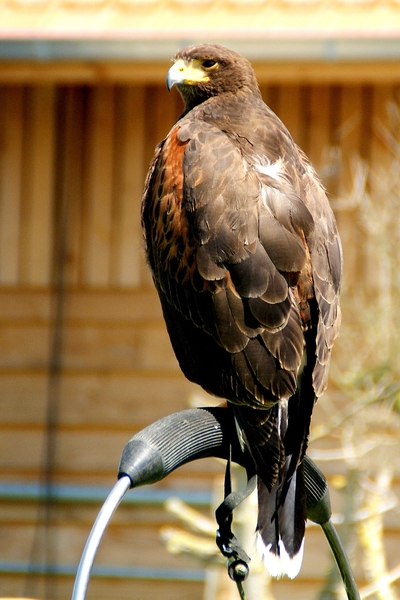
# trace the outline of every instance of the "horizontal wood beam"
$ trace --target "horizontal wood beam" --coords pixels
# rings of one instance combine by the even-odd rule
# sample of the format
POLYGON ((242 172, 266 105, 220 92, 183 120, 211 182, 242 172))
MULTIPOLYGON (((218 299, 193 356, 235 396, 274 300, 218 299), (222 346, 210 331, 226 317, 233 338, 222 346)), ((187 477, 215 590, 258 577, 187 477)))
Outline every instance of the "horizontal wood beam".
MULTIPOLYGON (((146 84, 163 85, 170 62, 166 61, 145 62, 129 61, 55 61, 43 62, 21 61, 2 61, 0 65, 0 84, 46 84, 50 83, 61 84, 146 84)), ((290 62, 273 61, 269 62, 253 62, 258 79, 261 84, 283 84, 287 83, 310 84, 395 84, 400 84, 400 70, 397 61, 379 61, 366 63, 362 61, 340 62, 290 62)))

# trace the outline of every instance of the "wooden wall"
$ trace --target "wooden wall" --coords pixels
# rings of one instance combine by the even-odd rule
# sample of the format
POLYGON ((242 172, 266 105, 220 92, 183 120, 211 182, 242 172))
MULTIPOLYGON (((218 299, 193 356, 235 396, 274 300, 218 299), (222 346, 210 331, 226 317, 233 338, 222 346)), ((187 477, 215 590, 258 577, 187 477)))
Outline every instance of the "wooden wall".
MULTIPOLYGON (((0 212, 0 286, 46 287, 54 280, 58 253, 65 236, 64 283, 69 286, 106 287, 136 289, 149 282, 138 257, 141 240, 138 205, 145 173, 155 145, 168 130, 182 107, 177 93, 167 94, 165 89, 154 86, 124 86, 66 87, 51 85, 27 87, 20 85, 0 88, 1 115, 0 212), (63 227, 67 232, 63 238, 63 227)), ((351 188, 351 163, 356 155, 375 164, 387 161, 388 150, 383 141, 380 125, 387 123, 387 103, 399 100, 400 86, 313 86, 262 86, 264 98, 287 125, 294 138, 310 157, 313 163, 320 169, 331 196, 347 194, 351 188), (335 149, 335 155, 326 153, 331 148, 335 149)))
MULTIPOLYGON (((182 377, 172 352, 141 248, 140 199, 146 169, 155 145, 167 132, 182 107, 177 94, 168 95, 163 87, 135 85, 65 86, 50 84, 0 87, 0 482, 7 483, 44 481, 61 484, 113 486, 120 455, 125 443, 135 432, 160 417, 186 407, 190 396, 199 391, 182 377)), ((351 187, 351 160, 357 155, 376 164, 389 160, 380 124, 387 122, 387 101, 400 101, 400 86, 329 86, 275 85, 261 88, 266 101, 278 113, 321 172, 333 199, 346 195, 351 187)), ((17 565, 7 574, 0 574, 0 595, 19 595, 25 590, 53 600, 70 598, 72 579, 68 574, 43 588, 42 580, 19 572, 16 566, 41 561, 50 553, 51 562, 75 566, 99 506, 61 504, 38 513, 34 500, 3 500, 0 513, 0 562, 17 565), (50 541, 39 526, 38 522, 50 525, 50 541)), ((159 525, 168 519, 159 507, 140 507, 121 509, 100 552, 99 562, 114 565, 181 568, 183 562, 166 554, 157 541, 159 525)), ((121 580, 94 579, 88 598, 168 597, 201 599, 202 581, 163 582, 161 591, 148 579, 121 580)), ((321 538, 312 532, 304 569, 297 583, 279 582, 275 587, 276 598, 287 598, 296 585, 296 598, 308 598, 323 576, 325 560, 319 561, 321 538)), ((221 472, 223 467, 214 461, 201 461, 184 468, 161 484, 172 489, 205 490, 221 472)), ((349 250, 348 273, 358 265, 350 214, 338 215, 345 246, 349 250)), ((193 562, 183 561, 184 569, 199 568, 193 562)))

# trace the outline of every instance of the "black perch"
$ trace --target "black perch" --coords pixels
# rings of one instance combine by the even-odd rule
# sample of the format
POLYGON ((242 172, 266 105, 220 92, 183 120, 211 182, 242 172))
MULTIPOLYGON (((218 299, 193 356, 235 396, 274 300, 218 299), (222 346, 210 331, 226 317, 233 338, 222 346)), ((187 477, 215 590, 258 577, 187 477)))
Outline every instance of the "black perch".
MULTIPOLYGON (((208 408, 188 409, 160 419, 135 435, 126 445, 122 454, 118 471, 118 481, 103 506, 89 536, 78 570, 71 600, 84 600, 95 555, 103 534, 115 510, 125 494, 129 489, 154 483, 161 480, 174 470, 193 460, 209 457, 217 457, 238 463, 247 470, 249 484, 243 492, 234 492, 226 498, 217 511, 225 521, 217 523, 226 534, 226 519, 229 523, 228 534, 232 536, 230 540, 226 540, 228 547, 228 572, 230 577, 235 580, 240 591, 242 582, 248 575, 248 558, 231 532, 229 515, 238 503, 245 498, 254 486, 254 467, 251 457, 247 452, 243 452, 236 436, 232 436, 232 415, 228 409, 220 407, 208 408)), ((349 600, 359 600, 359 596, 350 565, 330 519, 331 515, 329 492, 326 479, 310 458, 306 455, 304 462, 306 493, 307 517, 314 522, 320 524, 327 538, 339 568, 349 600)))

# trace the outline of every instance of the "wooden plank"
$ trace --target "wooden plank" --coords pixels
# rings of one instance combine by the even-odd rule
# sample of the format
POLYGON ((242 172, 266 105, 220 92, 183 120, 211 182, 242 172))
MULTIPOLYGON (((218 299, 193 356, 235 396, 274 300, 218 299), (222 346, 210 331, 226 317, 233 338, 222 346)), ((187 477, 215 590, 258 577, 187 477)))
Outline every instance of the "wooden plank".
MULTIPOLYGON (((63 368, 81 371, 106 370, 133 370, 177 372, 179 368, 171 347, 165 327, 161 324, 150 324, 140 327, 127 324, 103 326, 95 325, 73 325, 64 327, 64 349, 62 359, 63 368)), ((49 327, 45 325, 4 324, 0 332, 0 369, 44 369, 48 366, 49 354, 49 327)))
POLYGON ((361 86, 361 116, 362 120, 360 133, 361 137, 360 152, 361 158, 367 162, 370 162, 370 151, 372 136, 372 122, 373 106, 374 86, 361 86))
POLYGON ((53 241, 53 194, 54 172, 54 122, 55 88, 51 86, 38 86, 29 90, 27 101, 27 115, 25 145, 23 192, 21 219, 21 227, 20 250, 21 256, 20 279, 21 283, 31 285, 48 285, 51 277, 53 241))
POLYGON ((146 112, 145 164, 146 168, 154 154, 155 146, 165 137, 175 121, 177 116, 177 107, 182 105, 177 89, 173 89, 169 96, 166 89, 160 86, 152 86, 146 88, 146 96, 145 100, 146 106, 152 108, 146 112))
MULTIPOLYGON (((135 508, 131 512, 131 524, 126 523, 115 526, 112 521, 106 532, 98 551, 96 558, 97 564, 124 567, 146 567, 170 569, 186 569, 201 568, 200 564, 183 556, 175 556, 167 552, 160 543, 158 526, 147 525, 142 527, 135 517, 135 508)), ((322 532, 318 528, 307 529, 303 565, 297 580, 321 582, 328 568, 331 564, 331 556, 329 548, 322 532)), ((58 526, 52 532, 55 538, 58 550, 58 560, 62 563, 73 564, 78 561, 88 533, 88 525, 81 526, 71 521, 69 524, 58 526)), ((29 542, 33 537, 34 527, 24 524, 8 524, 4 523, 1 528, 0 549, 2 557, 13 554, 23 560, 28 558, 30 546, 29 542)), ((244 548, 256 562, 257 558, 254 546, 244 548)), ((355 577, 361 578, 360 565, 354 564, 355 577)), ((396 556, 394 547, 390 552, 390 556, 396 556)), ((279 581, 275 588, 279 594, 279 581)), ((293 587, 297 582, 291 582, 293 587)), ((166 514, 165 521, 169 520, 166 514)))
MULTIPOLYGON (((149 566, 153 568, 178 569, 193 568, 193 563, 183 557, 177 557, 169 553, 163 548, 159 539, 158 526, 141 526, 135 521, 134 508, 131 512, 132 521, 136 524, 134 528, 126 523, 121 527, 110 524, 99 548, 96 558, 97 564, 102 565, 125 567, 135 566, 144 568, 149 566)), ((70 565, 77 564, 83 549, 88 533, 89 524, 79 525, 72 522, 52 528, 53 533, 58 551, 57 559, 62 563, 70 565)), ((1 527, 2 533, 0 537, 0 552, 2 557, 13 555, 18 556, 20 561, 28 561, 31 544, 34 534, 34 525, 28 526, 24 524, 10 524, 3 523, 1 527)))
MULTIPOLYGON (((119 290, 76 289, 67 291, 66 298, 66 318, 68 322, 78 321, 111 323, 112 322, 163 322, 159 299, 154 289, 145 289, 131 291, 119 290)), ((17 320, 21 323, 30 321, 43 323, 51 319, 51 292, 36 289, 22 288, 12 288, 0 289, 0 322, 17 320)))
POLYGON ((390 86, 375 86, 373 94, 372 137, 370 159, 370 163, 372 169, 380 179, 384 181, 388 163, 391 157, 391 151, 385 141, 384 130, 390 129, 389 108, 389 103, 393 101, 394 95, 394 89, 390 86))
POLYGON ((393 201, 390 195, 394 193, 397 198, 397 190, 393 192, 392 176, 390 168, 393 157, 391 145, 388 139, 392 134, 390 118, 389 105, 394 100, 394 89, 390 86, 374 87, 373 101, 372 132, 370 162, 371 175, 369 182, 372 208, 379 204, 379 210, 370 209, 368 220, 373 225, 370 229, 368 242, 366 246, 366 262, 365 285, 376 293, 379 324, 378 344, 380 348, 380 356, 382 362, 390 360, 390 355, 395 347, 396 334, 393 329, 393 313, 394 309, 393 296, 396 292, 392 282, 393 272, 397 270, 397 261, 390 256, 395 251, 394 242, 390 242, 391 232, 391 221, 395 216, 397 200, 393 201))
POLYGON ((127 322, 125 321, 137 322, 163 322, 162 313, 158 296, 155 291, 154 286, 150 289, 144 289, 132 291, 111 290, 97 291, 78 290, 75 292, 69 292, 67 303, 67 318, 71 320, 83 320, 85 321, 96 320, 107 322, 116 321, 127 322))
MULTIPOLYGON (((175 519, 162 506, 130 505, 123 502, 116 512, 111 522, 104 540, 104 548, 99 555, 102 564, 138 565, 158 567, 163 560, 167 567, 187 567, 187 561, 178 558, 179 564, 172 564, 169 557, 159 542, 159 528, 166 524, 174 523, 175 519), (137 556, 138 549, 130 546, 126 539, 130 537, 138 541, 146 539, 145 546, 152 549, 154 553, 137 556), (121 554, 123 547, 130 548, 125 555, 121 554)), ((97 515, 100 505, 99 501, 99 505, 61 504, 54 504, 53 509, 54 521, 57 525, 54 529, 60 545, 60 559, 69 564, 68 556, 78 558, 89 528, 97 515)), ((25 526, 30 533, 38 517, 36 506, 30 502, 1 503, 2 525, 5 534, 2 540, 2 556, 6 556, 10 553, 17 552, 21 559, 28 555, 29 545, 21 543, 21 535, 25 526)), ((304 564, 297 581, 322 580, 330 553, 325 539, 319 527, 308 524, 306 532, 306 540, 304 564), (318 553, 323 559, 318 560, 318 553)), ((388 552, 389 562, 396 561, 399 530, 385 528, 385 546, 388 552)), ((248 546, 247 551, 256 560, 255 549, 248 546)), ((221 498, 223 488, 221 476, 214 480, 220 484, 221 498)), ((132 499, 136 493, 134 489, 129 494, 132 499)), ((208 510, 201 510, 202 514, 208 515, 208 510)), ((175 491, 171 488, 171 497, 175 491)), ((212 511, 209 518, 213 519, 212 511)))
POLYGON ((337 196, 340 176, 340 157, 339 142, 340 120, 340 111, 342 87, 338 85, 329 86, 328 103, 329 109, 327 115, 327 122, 326 126, 328 134, 328 150, 327 155, 323 157, 324 166, 320 169, 322 173, 322 179, 330 197, 333 198, 337 196))
MULTIPOLYGON (((63 368, 84 371, 120 370, 124 371, 135 370, 152 371, 156 373, 158 368, 161 372, 178 372, 179 368, 171 347, 164 325, 151 324, 141 327, 133 327, 126 324, 121 326, 113 326, 100 327, 95 325, 89 326, 69 326, 64 329, 64 351, 62 360, 63 368)), ((26 334, 26 346, 30 346, 29 330, 26 334)))
POLYGON ((136 62, 126 61, 120 62, 108 61, 95 63, 86 61, 72 62, 67 60, 63 62, 62 70, 58 61, 34 62, 30 61, 0 62, 0 82, 7 84, 19 84, 24 83, 34 85, 48 83, 75 85, 100 85, 105 83, 114 84, 139 85, 150 84, 164 85, 166 74, 169 67, 168 61, 158 61, 150 62, 140 61, 136 62))
MULTIPOLYGON (((127 498, 128 502, 122 502, 112 519, 112 524, 115 528, 137 526, 158 528, 167 523, 175 522, 175 517, 165 510, 163 504, 147 503, 139 503, 132 504, 128 501, 140 501, 136 491, 131 491, 127 498)), ((54 502, 53 507, 56 523, 65 527, 72 523, 77 527, 87 530, 91 527, 108 493, 107 484, 97 495, 97 501, 82 500, 75 498, 54 502)), ((16 526, 29 525, 38 521, 37 502, 30 499, 19 498, 19 500, 9 499, 0 501, 1 522, 16 526)), ((201 513, 206 514, 208 509, 203 509, 201 513)))
POLYGON ((271 586, 274 600, 287 600, 293 597, 297 600, 309 600, 312 598, 318 598, 319 592, 320 594, 322 582, 313 580, 306 580, 302 581, 299 577, 294 581, 288 579, 284 579, 277 581, 272 581, 271 586))
POLYGON ((9 326, 5 325, 0 328, 0 368, 3 369, 46 369, 48 366, 49 354, 49 329, 47 325, 9 326))
MULTIPOLYGON (((146 111, 145 142, 143 150, 144 154, 144 168, 146 172, 154 153, 156 145, 165 137, 176 120, 182 109, 182 102, 177 90, 174 88, 169 96, 165 87, 157 86, 147 86, 145 96, 145 105, 152 108, 146 111)), ((149 268, 146 266, 142 273, 142 284, 147 285, 153 288, 153 283, 149 268)))
POLYGON ((360 86, 353 86, 349 87, 343 87, 342 92, 340 111, 340 118, 339 141, 341 152, 341 175, 338 196, 343 197, 348 196, 352 191, 354 180, 354 170, 356 161, 361 159, 361 140, 362 112, 362 90, 360 86))
POLYGON ((0 464, 0 477, 4 480, 8 480, 9 473, 18 474, 20 481, 28 472, 32 478, 36 476, 41 464, 42 452, 43 434, 41 431, 9 429, 11 430, 2 430, 0 438, 0 447, 1 451, 0 464))
POLYGON ((286 85, 284 84, 313 85, 331 84, 342 85, 366 84, 383 85, 399 84, 400 76, 394 60, 392 64, 388 61, 364 62, 355 61, 347 62, 336 61, 329 64, 325 62, 281 62, 267 61, 261 62, 253 61, 253 66, 260 84, 286 85))
MULTIPOLYGON (((164 600, 203 600, 203 584, 198 582, 154 580, 136 580, 92 577, 89 584, 86 597, 87 600, 116 600, 131 600, 136 597, 142 600, 153 600, 160 597, 164 600)), ((5 575, 0 578, 0 590, 3 595, 15 598, 26 596, 26 574, 21 575, 5 575)), ((74 581, 72 577, 57 576, 58 600, 70 600, 74 581)), ((36 598, 44 598, 43 583, 43 577, 34 577, 36 594, 36 598)))
MULTIPOLYGON (((138 373, 91 373, 85 372, 81 374, 64 372, 61 381, 59 413, 60 422, 64 427, 91 428, 98 430, 102 428, 125 428, 133 432, 143 428, 167 414, 179 411, 188 407, 191 398, 196 397, 203 406, 214 405, 220 401, 203 392, 196 386, 188 381, 178 372, 173 376, 138 373)), ((45 421, 47 396, 47 373, 30 373, 26 369, 23 373, 2 372, 0 378, 0 423, 3 428, 27 427, 36 428, 41 427, 45 421)))
MULTIPOLYGON (((351 196, 356 180, 356 169, 361 166, 362 155, 363 123, 363 100, 363 91, 360 86, 342 87, 341 94, 340 113, 340 123, 337 135, 337 146, 340 151, 340 175, 337 188, 337 196, 342 206, 337 215, 337 220, 343 246, 345 250, 345 269, 346 285, 348 289, 355 291, 358 287, 359 273, 363 271, 364 255, 363 249, 365 242, 365 234, 360 229, 358 221, 358 213, 359 207, 349 205, 353 201, 351 196)), ((361 201, 360 197, 355 201, 361 201)))
POLYGON ((83 183, 84 176, 83 167, 84 141, 85 143, 84 105, 85 93, 81 88, 69 87, 60 90, 60 104, 58 113, 57 140, 57 194, 55 202, 56 218, 56 242, 55 247, 58 277, 63 279, 63 285, 78 285, 80 275, 80 261, 82 229, 83 183))
POLYGON ((264 101, 277 115, 279 112, 279 93, 280 91, 278 85, 263 85, 260 89, 264 101))
MULTIPOLYGON (((133 428, 101 429, 90 428, 82 429, 60 427, 53 432, 52 442, 55 446, 53 483, 78 483, 89 485, 95 481, 100 484, 113 486, 116 480, 121 454, 126 444, 136 432, 133 428)), ((42 477, 45 466, 43 462, 44 450, 48 442, 46 429, 21 428, 0 428, 0 478, 4 481, 26 481, 38 480, 42 477)), ((195 461, 183 466, 163 480, 162 486, 177 489, 188 488, 192 490, 209 488, 211 478, 216 475, 223 476, 225 466, 219 461, 210 458, 195 461)))
POLYGON ((330 128, 330 110, 336 110, 336 107, 331 107, 330 102, 330 90, 329 86, 313 86, 310 91, 310 104, 308 144, 308 148, 307 153, 312 163, 319 173, 325 166, 331 143, 330 128))
POLYGON ((47 374, 27 374, 26 372, 22 374, 9 374, 1 373, 0 378, 0 396, 2 400, 0 404, 0 423, 2 427, 29 426, 39 427, 45 422, 46 414, 47 374))
MULTIPOLYGON (((0 62, 0 82, 8 84, 82 84, 98 85, 106 83, 113 84, 164 85, 166 73, 169 67, 168 61, 156 61, 152 62, 138 61, 133 62, 129 61, 120 62, 116 61, 82 62, 63 61, 62 70, 58 61, 35 62, 14 60, 0 62)), ((350 84, 398 84, 400 79, 397 61, 382 61, 364 62, 355 61, 347 62, 336 61, 331 63, 310 61, 304 62, 266 61, 262 62, 252 61, 260 84, 310 84, 319 85, 323 83, 350 84)))
MULTIPOLYGON (((337 215, 338 224, 343 244, 345 260, 345 286, 350 293, 359 292, 359 279, 366 281, 368 266, 366 256, 366 233, 360 226, 359 205, 348 206, 356 176, 355 169, 357 164, 361 166, 360 160, 367 164, 369 160, 372 133, 371 128, 373 88, 362 86, 344 86, 341 90, 341 99, 339 115, 340 121, 337 131, 336 142, 340 148, 341 156, 341 169, 340 178, 337 183, 337 195, 342 206, 337 215)), ((360 197, 356 200, 360 202, 360 197)))
POLYGON ((393 94, 394 101, 398 104, 400 103, 400 85, 396 84, 398 85, 394 85, 393 94))
POLYGON ((111 284, 123 287, 134 287, 139 284, 144 266, 144 254, 142 248, 142 236, 140 218, 140 207, 145 175, 143 160, 143 150, 145 138, 145 91, 143 87, 128 87, 119 90, 116 115, 119 138, 116 144, 117 157, 115 161, 118 181, 117 187, 113 234, 113 250, 111 278, 111 284))
POLYGON ((300 100, 300 86, 287 85, 282 87, 280 90, 278 115, 288 129, 296 143, 300 144, 300 134, 302 127, 301 123, 303 118, 303 115, 301 111, 300 100))
POLYGON ((84 224, 82 234, 82 282, 96 286, 105 286, 109 284, 110 278, 110 266, 113 188, 114 115, 114 88, 110 86, 99 86, 91 90, 91 98, 89 114, 89 136, 87 142, 87 168, 85 176, 86 183, 84 200, 85 204, 84 224))
POLYGON ((8 287, 0 289, 0 320, 38 320, 43 321, 49 319, 51 307, 51 296, 49 292, 35 289, 16 287, 10 288, 8 287))
POLYGON ((2 107, 0 119, 0 137, 2 141, 2 150, 0 154, 0 285, 16 285, 19 277, 19 246, 20 224, 21 183, 22 165, 23 113, 23 88, 18 86, 1 89, 0 103, 2 107))
MULTIPOLYGON (((387 190, 390 185, 389 165, 392 158, 391 151, 385 140, 386 132, 390 132, 389 104, 393 99, 393 88, 389 86, 381 86, 373 88, 371 124, 371 134, 369 164, 371 172, 369 180, 369 189, 373 205, 380 201, 381 209, 375 213, 370 211, 369 219, 374 223, 366 248, 366 269, 365 278, 366 285, 377 292, 380 305, 382 343, 388 348, 392 322, 390 302, 390 281, 392 276, 390 272, 390 262, 388 258, 388 246, 381 237, 387 229, 390 221, 386 211, 390 211, 388 200, 386 196, 387 190)), ((382 353, 386 352, 382 346, 382 353)))
POLYGON ((305 152, 307 156, 310 154, 310 137, 312 124, 311 117, 311 93, 312 89, 311 86, 306 85, 300 87, 300 108, 301 118, 299 132, 298 134, 299 138, 299 145, 304 152, 305 152))

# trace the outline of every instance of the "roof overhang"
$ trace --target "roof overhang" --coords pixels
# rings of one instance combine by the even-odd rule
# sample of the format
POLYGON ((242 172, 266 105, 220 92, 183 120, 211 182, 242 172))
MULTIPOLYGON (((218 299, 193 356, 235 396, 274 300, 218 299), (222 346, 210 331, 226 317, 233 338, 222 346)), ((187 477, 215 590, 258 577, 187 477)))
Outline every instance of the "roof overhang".
POLYGON ((128 37, 114 37, 111 31, 100 37, 93 36, 81 37, 63 37, 59 34, 52 36, 27 31, 24 36, 9 32, 9 36, 0 38, 0 60, 47 61, 74 61, 78 60, 91 61, 162 61, 169 60, 176 50, 190 44, 207 41, 213 41, 230 47, 253 61, 322 61, 326 62, 349 61, 375 62, 380 61, 400 61, 400 39, 397 35, 377 36, 322 36, 321 32, 305 31, 294 37, 283 31, 277 37, 255 32, 249 37, 249 32, 232 32, 228 35, 213 35, 207 31, 184 36, 178 33, 166 36, 142 35, 134 34, 128 37))

